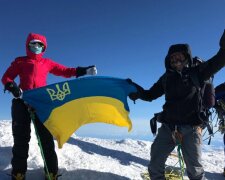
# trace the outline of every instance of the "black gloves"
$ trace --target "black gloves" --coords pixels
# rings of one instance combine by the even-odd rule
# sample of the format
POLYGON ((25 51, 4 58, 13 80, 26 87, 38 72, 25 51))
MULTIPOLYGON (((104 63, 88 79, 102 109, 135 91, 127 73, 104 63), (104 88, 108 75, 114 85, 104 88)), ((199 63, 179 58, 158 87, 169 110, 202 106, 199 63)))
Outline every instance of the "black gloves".
POLYGON ((219 43, 222 50, 223 48, 225 51, 225 29, 219 43))
POLYGON ((135 101, 140 98, 139 95, 139 93, 137 92, 133 92, 128 95, 129 97, 134 103, 135 105, 135 101))
POLYGON ((5 84, 4 92, 7 90, 12 93, 15 98, 19 98, 22 94, 22 90, 19 88, 15 82, 9 82, 5 84))
POLYGON ((141 97, 142 92, 143 94, 144 89, 139 85, 135 83, 130 79, 129 78, 125 80, 130 84, 134 85, 136 87, 137 91, 138 92, 133 92, 128 95, 130 99, 134 101, 134 102, 141 97))
POLYGON ((76 70, 76 77, 79 77, 85 75, 96 75, 97 73, 97 71, 96 66, 92 65, 93 66, 83 67, 77 67, 76 70))

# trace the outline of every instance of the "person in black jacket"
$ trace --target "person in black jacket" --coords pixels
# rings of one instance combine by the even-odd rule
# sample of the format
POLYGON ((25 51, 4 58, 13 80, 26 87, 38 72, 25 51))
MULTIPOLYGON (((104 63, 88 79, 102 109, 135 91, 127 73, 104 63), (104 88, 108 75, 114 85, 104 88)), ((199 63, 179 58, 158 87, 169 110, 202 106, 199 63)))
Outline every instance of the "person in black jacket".
MULTIPOLYGON (((219 126, 218 128, 221 133, 222 134, 223 134, 224 151, 225 154, 225 83, 222 83, 215 87, 215 93, 216 103, 214 107, 216 110, 217 115, 219 120, 219 126)), ((224 163, 223 175, 225 176, 225 165, 224 163)))
POLYGON ((220 40, 220 48, 217 54, 207 61, 195 67, 192 65, 193 61, 191 51, 188 44, 176 44, 171 46, 165 59, 165 63, 166 71, 159 79, 149 90, 145 90, 140 86, 132 82, 137 88, 137 92, 132 93, 128 96, 133 100, 140 99, 146 101, 152 101, 165 94, 165 102, 161 116, 162 125, 159 129, 158 133, 151 147, 151 157, 148 169, 151 179, 156 180, 165 179, 164 173, 165 171, 165 163, 169 154, 173 151, 178 141, 181 145, 182 152, 186 166, 187 174, 190 179, 200 180, 204 179, 204 172, 201 160, 201 146, 202 142, 201 131, 201 126, 204 120, 204 115, 201 110, 200 89, 195 84, 192 77, 195 76, 201 84, 225 66, 225 30, 220 40))

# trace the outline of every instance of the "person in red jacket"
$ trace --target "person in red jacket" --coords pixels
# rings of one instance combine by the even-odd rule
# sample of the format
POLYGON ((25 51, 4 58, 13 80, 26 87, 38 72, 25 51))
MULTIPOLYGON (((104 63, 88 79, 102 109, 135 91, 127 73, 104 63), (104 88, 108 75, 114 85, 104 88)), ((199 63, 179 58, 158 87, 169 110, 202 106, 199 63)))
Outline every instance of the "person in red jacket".
MULTIPOLYGON (((11 174, 13 180, 19 179, 21 180, 25 179, 25 175, 27 170, 27 162, 29 145, 31 128, 30 127, 31 119, 27 107, 24 103, 22 99, 19 98, 24 91, 40 87, 45 86, 47 78, 48 72, 57 76, 62 76, 66 78, 83 76, 84 75, 93 75, 97 74, 97 70, 95 66, 81 67, 73 68, 69 68, 59 64, 48 58, 43 58, 43 55, 46 50, 47 46, 47 42, 45 36, 39 34, 31 33, 27 36, 26 46, 26 50, 27 56, 21 57, 17 57, 11 64, 4 74, 2 78, 2 82, 5 87, 5 91, 7 90, 12 93, 15 98, 12 101, 12 131, 14 140, 14 144, 12 150, 13 156, 11 162, 12 166, 12 170, 11 174), (18 87, 14 80, 18 75, 20 82, 18 87)), ((37 115, 35 118, 35 125, 37 128, 43 150, 44 156, 46 160, 46 164, 45 173, 47 168, 50 173, 52 179, 57 179, 58 165, 57 155, 56 155, 53 138, 50 133, 38 119, 37 115)))

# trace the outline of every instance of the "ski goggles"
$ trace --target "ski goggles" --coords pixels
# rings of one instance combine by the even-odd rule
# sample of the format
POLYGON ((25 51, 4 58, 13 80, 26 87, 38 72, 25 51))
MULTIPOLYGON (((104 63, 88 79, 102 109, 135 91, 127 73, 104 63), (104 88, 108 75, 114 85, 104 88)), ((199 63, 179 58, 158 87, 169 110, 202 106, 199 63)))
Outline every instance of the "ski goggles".
POLYGON ((44 44, 41 42, 30 42, 29 45, 29 47, 36 47, 41 48, 39 47, 44 48, 44 44))

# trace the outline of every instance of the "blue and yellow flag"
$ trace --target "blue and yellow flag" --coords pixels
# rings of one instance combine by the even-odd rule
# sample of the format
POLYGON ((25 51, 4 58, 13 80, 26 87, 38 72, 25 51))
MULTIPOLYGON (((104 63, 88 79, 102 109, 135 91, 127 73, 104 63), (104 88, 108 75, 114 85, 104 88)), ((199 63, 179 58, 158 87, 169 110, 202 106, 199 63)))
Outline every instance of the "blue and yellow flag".
POLYGON ((107 123, 128 128, 129 132, 132 129, 132 124, 129 118, 129 109, 127 101, 127 97, 130 92, 135 92, 136 88, 130 84, 124 79, 105 77, 89 77, 71 80, 50 85, 43 87, 23 92, 23 100, 34 108, 40 120, 57 140, 59 148, 63 148, 61 147, 78 128, 85 124, 98 122, 107 123))

